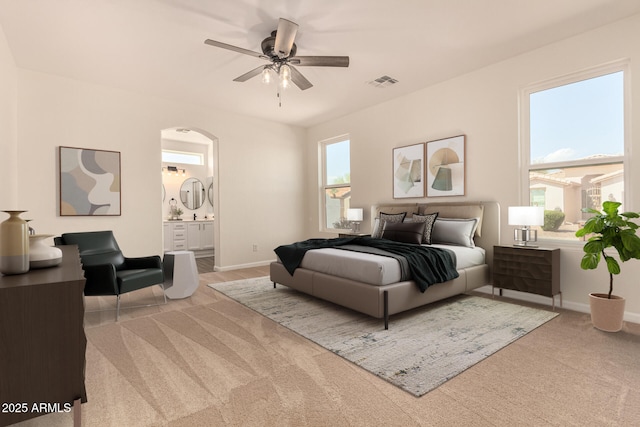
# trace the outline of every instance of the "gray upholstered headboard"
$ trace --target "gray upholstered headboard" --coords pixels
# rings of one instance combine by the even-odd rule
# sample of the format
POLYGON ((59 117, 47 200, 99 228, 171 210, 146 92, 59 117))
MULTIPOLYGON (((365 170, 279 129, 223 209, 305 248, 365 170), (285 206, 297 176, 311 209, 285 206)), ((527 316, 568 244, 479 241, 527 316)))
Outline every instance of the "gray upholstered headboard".
POLYGON ((485 249, 487 263, 492 269, 493 261, 493 247, 500 244, 500 207, 497 202, 473 201, 464 201, 466 202, 412 203, 394 203, 375 205, 371 207, 371 223, 373 227, 374 220, 380 212, 391 213, 407 212, 407 217, 417 214, 439 212, 439 217, 448 218, 480 218, 479 223, 474 240, 476 245, 485 249))

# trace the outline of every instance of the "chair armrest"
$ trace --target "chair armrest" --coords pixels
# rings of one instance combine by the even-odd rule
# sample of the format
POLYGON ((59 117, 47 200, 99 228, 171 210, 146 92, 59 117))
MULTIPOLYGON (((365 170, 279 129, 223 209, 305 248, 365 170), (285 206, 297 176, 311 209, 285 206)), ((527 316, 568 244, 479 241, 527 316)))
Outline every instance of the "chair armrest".
POLYGON ((130 258, 125 257, 125 263, 126 269, 138 269, 157 268, 162 269, 162 262, 160 256, 155 255, 155 256, 142 257, 130 258))
POLYGON ((101 264, 89 266, 83 265, 84 275, 86 280, 85 289, 85 295, 118 295, 119 293, 117 282, 115 266, 112 264, 101 264))

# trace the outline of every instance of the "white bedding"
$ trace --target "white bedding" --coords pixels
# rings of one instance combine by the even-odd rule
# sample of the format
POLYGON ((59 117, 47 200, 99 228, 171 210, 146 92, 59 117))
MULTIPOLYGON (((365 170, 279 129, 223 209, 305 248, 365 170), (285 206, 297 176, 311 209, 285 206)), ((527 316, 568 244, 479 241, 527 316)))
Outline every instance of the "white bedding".
MULTIPOLYGON (((311 270, 375 285, 385 285, 401 281, 400 264, 393 258, 389 257, 332 248, 310 250, 305 254, 300 267, 311 270)), ((485 250, 479 247, 472 248, 459 246, 441 245, 434 244, 427 246, 446 248, 456 253, 456 269, 458 270, 485 263, 485 250)))

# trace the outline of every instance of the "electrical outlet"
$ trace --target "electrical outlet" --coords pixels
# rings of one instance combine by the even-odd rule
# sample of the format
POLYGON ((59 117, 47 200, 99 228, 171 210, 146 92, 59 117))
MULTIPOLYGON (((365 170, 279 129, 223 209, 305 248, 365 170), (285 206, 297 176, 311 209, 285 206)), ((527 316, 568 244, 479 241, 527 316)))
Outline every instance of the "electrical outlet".
POLYGON ((253 244, 253 252, 258 252, 258 246, 257 244, 253 244))

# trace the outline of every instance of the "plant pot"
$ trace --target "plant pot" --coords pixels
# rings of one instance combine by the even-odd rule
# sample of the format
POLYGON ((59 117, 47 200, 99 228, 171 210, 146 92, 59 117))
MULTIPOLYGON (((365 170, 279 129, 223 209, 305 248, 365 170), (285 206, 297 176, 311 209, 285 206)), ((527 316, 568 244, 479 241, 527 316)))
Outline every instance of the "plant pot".
POLYGON ((613 295, 609 299, 607 294, 599 293, 591 293, 589 296, 592 322, 593 326, 600 330, 608 332, 617 332, 621 330, 623 325, 623 321, 625 304, 625 299, 621 297, 613 295))

